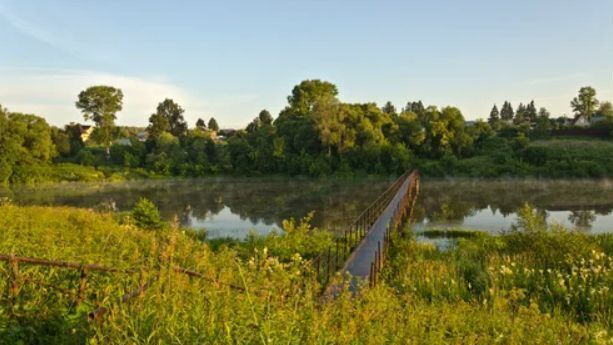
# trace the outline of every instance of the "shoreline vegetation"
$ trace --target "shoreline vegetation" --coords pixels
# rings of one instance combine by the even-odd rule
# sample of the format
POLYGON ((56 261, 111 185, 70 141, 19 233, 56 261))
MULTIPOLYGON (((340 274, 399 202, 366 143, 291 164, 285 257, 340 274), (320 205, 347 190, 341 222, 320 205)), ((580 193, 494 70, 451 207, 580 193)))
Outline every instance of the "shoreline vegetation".
MULTIPOLYGON (((547 223, 540 212, 527 205, 518 210, 519 218, 513 231, 495 236, 483 233, 456 237, 454 246, 444 250, 416 241, 417 233, 394 239, 381 285, 370 289, 365 286, 355 295, 345 290, 335 300, 323 301, 318 292, 321 288, 313 277, 311 259, 333 239, 330 232, 309 226, 310 218, 284 221, 282 233, 250 237, 244 241, 210 241, 198 234, 161 220, 155 205, 142 198, 130 212, 103 212, 67 207, 16 206, 9 202, 0 206, 0 253, 73 262, 92 263, 123 269, 138 269, 139 275, 127 275, 89 272, 85 299, 75 306, 73 292, 78 285, 79 271, 21 264, 17 293, 0 297, 0 344, 69 344, 174 343, 323 343, 346 344, 414 343, 608 344, 613 337, 613 234, 590 235, 547 223), (117 302, 119 297, 150 278, 156 279, 141 295, 128 303, 117 302), (100 322, 88 322, 84 315, 102 306, 108 310, 100 322), (203 273, 207 279, 190 278, 171 269, 177 266, 203 273)), ((11 274, 7 264, 0 264, 0 274, 7 277, 11 274)), ((7 290, 9 279, 1 279, 0 289, 7 290)))
POLYGON ((11 111, 0 106, 0 184, 39 184, 69 181, 109 181, 174 177, 239 176, 332 176, 396 175, 417 167, 425 177, 525 178, 596 178, 613 177, 613 108, 608 101, 598 102, 594 88, 583 87, 571 103, 575 118, 554 117, 544 108, 538 109, 533 101, 519 104, 516 109, 506 100, 500 111, 494 106, 487 120, 467 121, 460 110, 452 106, 425 106, 421 101, 409 102, 400 111, 389 102, 380 107, 373 103, 346 103, 339 100, 337 86, 322 80, 305 80, 293 88, 286 107, 275 118, 264 109, 243 129, 222 129, 213 117, 207 122, 200 118, 191 129, 183 117, 184 109, 170 98, 162 101, 150 116, 148 127, 117 126, 115 122, 123 104, 123 92, 111 86, 93 86, 78 94, 76 106, 94 126, 71 123, 62 128, 49 126, 43 117, 11 111))

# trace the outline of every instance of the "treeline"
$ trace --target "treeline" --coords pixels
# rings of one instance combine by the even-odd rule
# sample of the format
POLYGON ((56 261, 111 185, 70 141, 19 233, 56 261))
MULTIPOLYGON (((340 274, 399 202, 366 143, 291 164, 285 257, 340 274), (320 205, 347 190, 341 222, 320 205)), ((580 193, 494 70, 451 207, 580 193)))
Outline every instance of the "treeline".
MULTIPOLYGON (((190 128, 184 118, 184 109, 171 99, 164 99, 150 116, 146 140, 136 135, 138 129, 115 126, 116 115, 122 110, 123 91, 110 86, 92 86, 78 95, 76 107, 84 113, 84 119, 95 122, 95 129, 87 142, 83 142, 81 126, 67 126, 63 129, 52 128, 40 117, 0 110, 0 182, 27 182, 44 180, 45 170, 41 168, 57 162, 67 170, 94 167, 93 171, 109 174, 118 171, 130 171, 140 176, 158 175, 195 177, 221 173, 248 174, 284 174, 318 176, 336 173, 398 174, 412 167, 421 167, 425 174, 438 175, 498 176, 503 175, 555 175, 561 166, 546 166, 550 163, 532 155, 548 155, 531 147, 531 141, 549 137, 552 130, 573 124, 566 118, 553 119, 545 108, 538 109, 533 101, 514 108, 506 101, 500 111, 495 105, 487 121, 482 120, 467 122, 457 107, 424 106, 421 101, 409 102, 399 111, 389 102, 380 108, 374 103, 346 103, 339 100, 337 87, 329 82, 317 80, 305 80, 293 88, 286 106, 275 120, 268 110, 263 110, 243 130, 221 130, 215 119, 198 119, 194 128, 190 128)), ((597 125, 613 132, 613 110, 610 102, 598 102, 594 88, 584 87, 571 103, 577 119, 584 118, 590 122, 594 117, 603 118, 597 125)), ((594 161, 590 155, 578 156, 564 156, 569 176, 613 176, 613 163, 607 161, 586 167, 582 162, 594 161)), ((74 180, 93 173, 80 171, 74 180)), ((561 157, 555 157, 557 165, 561 157)))

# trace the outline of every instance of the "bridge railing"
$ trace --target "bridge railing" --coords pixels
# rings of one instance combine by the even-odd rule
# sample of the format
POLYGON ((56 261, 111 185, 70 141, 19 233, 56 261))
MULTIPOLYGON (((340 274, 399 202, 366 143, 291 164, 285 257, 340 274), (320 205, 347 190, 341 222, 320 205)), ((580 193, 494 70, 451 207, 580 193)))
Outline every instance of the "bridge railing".
POLYGON ((417 195, 418 195, 420 178, 418 172, 415 171, 408 177, 409 181, 406 192, 395 207, 393 214, 388 223, 382 240, 377 243, 377 249, 371 262, 369 276, 369 285, 372 287, 376 285, 380 278, 380 273, 388 257, 389 249, 396 234, 402 234, 404 230, 404 224, 412 222, 413 213, 417 195))
POLYGON ((331 279, 343 266, 354 250, 368 234, 372 227, 394 198, 407 179, 417 176, 416 172, 412 172, 407 171, 397 179, 382 193, 344 230, 342 235, 336 238, 333 244, 313 259, 314 273, 323 287, 327 286, 331 279))

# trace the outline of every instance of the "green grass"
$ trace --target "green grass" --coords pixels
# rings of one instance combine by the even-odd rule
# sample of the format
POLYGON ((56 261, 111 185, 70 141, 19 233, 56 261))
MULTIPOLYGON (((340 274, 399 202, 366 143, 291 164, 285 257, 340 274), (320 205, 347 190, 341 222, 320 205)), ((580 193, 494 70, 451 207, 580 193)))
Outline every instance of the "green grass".
POLYGON ((420 236, 427 238, 448 238, 452 239, 461 238, 473 238, 485 234, 481 231, 461 228, 429 228, 421 231, 415 232, 415 235, 420 236))
MULTIPOLYGON (((92 272, 85 303, 75 306, 71 295, 39 282, 74 291, 78 277, 77 271, 21 265, 22 280, 19 295, 11 302, 4 292, 0 298, 0 344, 292 344, 493 344, 604 344, 612 338, 612 294, 603 288, 612 286, 613 236, 594 237, 560 230, 527 231, 496 237, 485 235, 459 239, 453 250, 442 252, 407 237, 396 241, 381 285, 373 289, 362 289, 356 296, 345 291, 334 301, 322 300, 307 257, 327 240, 325 232, 317 233, 305 222, 286 223, 288 234, 244 242, 217 241, 214 250, 190 233, 169 226, 157 231, 140 229, 128 218, 73 208, 49 207, 20 207, 8 204, 0 207, 0 252, 62 260, 95 263, 124 268, 137 267, 143 271, 133 276, 92 272), (142 296, 127 303, 118 303, 118 298, 141 282, 155 277, 155 282, 142 296), (83 316, 100 305, 110 309, 100 322, 88 323, 83 316), (199 271, 211 279, 190 278, 171 269, 175 264, 199 271), (560 275, 573 294, 554 289, 560 282, 560 275), (226 283, 240 285, 246 292, 230 288, 226 283), (574 279, 573 270, 581 273, 585 280, 574 279)), ((8 279, 0 279, 0 291, 6 292, 8 279)), ((1 276, 7 277, 7 265, 0 262, 1 276)))

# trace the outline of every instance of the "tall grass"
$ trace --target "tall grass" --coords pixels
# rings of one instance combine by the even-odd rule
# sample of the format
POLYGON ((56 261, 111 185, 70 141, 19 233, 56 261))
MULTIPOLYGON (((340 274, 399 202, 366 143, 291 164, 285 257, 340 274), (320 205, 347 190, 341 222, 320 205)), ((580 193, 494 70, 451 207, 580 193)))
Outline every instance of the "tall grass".
MULTIPOLYGON (((23 285, 13 303, 3 294, 0 303, 0 344, 259 344, 526 344, 604 344, 611 339, 611 293, 603 289, 611 284, 610 256, 613 240, 609 237, 591 237, 581 234, 544 231, 530 233, 533 241, 528 241, 524 232, 497 237, 481 235, 459 240, 454 250, 443 252, 409 238, 395 238, 384 282, 374 289, 363 288, 356 295, 344 290, 336 300, 322 301, 307 253, 299 252, 318 245, 307 241, 306 236, 312 229, 301 223, 291 223, 295 233, 284 238, 301 244, 283 243, 283 236, 243 244, 221 245, 214 251, 188 233, 172 227, 154 231, 141 229, 116 216, 71 208, 21 207, 6 205, 0 207, 0 252, 82 262, 95 262, 124 268, 139 267, 142 271, 134 275, 92 273, 86 301, 76 306, 68 291, 74 291, 79 272, 22 265, 23 285), (119 296, 150 279, 156 280, 141 296, 125 303, 118 303, 119 296), (563 254, 533 255, 529 251, 571 240, 579 244, 562 247, 563 254), (565 295, 551 292, 551 287, 559 283, 558 273, 563 274, 564 284, 579 292, 566 303, 565 295), (100 305, 109 309, 100 321, 91 323, 85 320, 85 314, 100 305), (175 271, 173 266, 181 266, 202 272, 207 279, 188 276, 175 271), (573 266, 587 277, 586 282, 573 277, 573 266), (592 288, 603 294, 597 301, 589 296, 592 288), (575 255, 573 261, 557 262, 567 254, 575 255), (63 287, 66 291, 44 286, 38 281, 63 287), (530 276, 525 275, 523 268, 535 270, 530 276), (522 250, 523 243, 534 243, 522 250)), ((0 289, 6 291, 7 279, 1 279, 0 289)), ((7 266, 0 263, 5 278, 7 266)))

